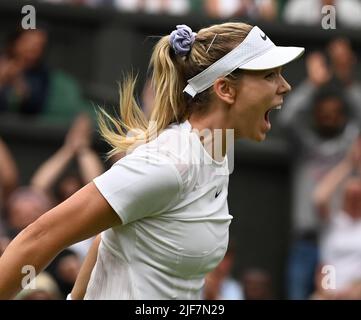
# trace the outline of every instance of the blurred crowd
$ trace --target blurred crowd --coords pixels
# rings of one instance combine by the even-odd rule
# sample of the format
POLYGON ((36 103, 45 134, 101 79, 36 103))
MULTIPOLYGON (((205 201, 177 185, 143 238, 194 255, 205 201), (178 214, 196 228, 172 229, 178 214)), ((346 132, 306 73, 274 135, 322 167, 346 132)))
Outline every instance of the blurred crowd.
POLYGON ((14 114, 27 117, 29 119, 35 119, 49 123, 69 124, 76 114, 83 112, 92 113, 92 109, 89 104, 84 98, 80 87, 76 80, 70 75, 61 70, 53 69, 45 63, 45 55, 48 42, 48 34, 46 29, 40 26, 34 30, 26 30, 19 28, 10 32, 4 44, 1 45, 0 58, 0 114, 14 114))
POLYGON ((361 14, 361 3, 357 0, 250 0, 40 0, 44 2, 55 3, 64 3, 72 5, 81 5, 93 7, 101 6, 114 8, 120 11, 131 12, 144 12, 152 14, 158 14, 165 13, 171 15, 181 15, 201 12, 211 17, 223 19, 241 16, 245 18, 268 21, 284 21, 291 24, 296 24, 315 25, 319 24, 324 14, 321 10, 322 6, 332 5, 336 6, 338 23, 341 23, 344 27, 357 28, 361 27, 361 22, 359 18, 361 14))
POLYGON ((356 297, 361 300, 360 282, 361 278, 360 266, 361 260, 361 233, 359 233, 361 201, 359 190, 361 186, 360 157, 361 148, 360 139, 361 84, 355 73, 358 62, 350 42, 345 38, 336 38, 331 41, 324 51, 311 52, 305 57, 307 78, 293 90, 286 100, 283 109, 279 115, 279 123, 287 133, 293 156, 293 182, 291 242, 286 274, 287 298, 292 299, 347 299, 356 297), (335 271, 327 275, 327 269, 335 271))
MULTIPOLYGON (((348 38, 339 37, 331 40, 323 51, 307 52, 304 66, 307 76, 288 96, 281 111, 277 114, 276 125, 288 140, 292 161, 292 206, 289 214, 292 218, 289 250, 285 268, 285 299, 361 299, 361 83, 355 72, 360 64, 348 38)), ((15 158, 5 140, 0 137, 0 255, 12 239, 23 229, 48 210, 71 195, 104 171, 104 163, 93 147, 94 129, 92 113, 78 83, 72 76, 45 63, 48 34, 45 28, 34 30, 15 30, 0 47, 0 117, 6 114, 16 114, 27 119, 37 119, 48 122, 61 122, 69 127, 62 146, 36 169, 29 182, 23 185, 17 163, 20 159, 15 158)), ((319 24, 322 5, 338 5, 338 22, 347 27, 361 27, 361 1, 352 0, 191 0, 47 0, 45 2, 92 6, 111 6, 124 11, 142 11, 151 13, 187 14, 193 11, 202 11, 214 18, 227 18, 241 16, 270 21, 281 20, 291 23, 314 25, 319 24)), ((258 264, 239 270, 235 270, 236 242, 231 242, 225 257, 218 267, 207 276, 203 294, 203 299, 275 299, 274 281, 270 272, 258 264)), ((16 299, 63 299, 70 291, 92 239, 65 249, 37 278, 37 290, 23 290, 16 299)), ((151 111, 153 93, 148 81, 145 85, 141 97, 143 108, 148 116, 151 111)))
MULTIPOLYGON (((74 121, 65 138, 63 146, 41 164, 34 173, 28 185, 22 185, 19 178, 20 174, 15 157, 11 153, 5 142, 0 139, 0 255, 15 236, 44 213, 63 201, 104 171, 104 166, 101 159, 92 147, 92 139, 93 133, 92 122, 88 115, 80 114, 74 121), (76 166, 71 166, 74 160, 76 166)), ((29 289, 21 292, 16 299, 64 299, 71 290, 80 268, 82 262, 85 257, 92 242, 92 238, 71 246, 62 252, 57 257, 36 280, 36 290, 29 289)))

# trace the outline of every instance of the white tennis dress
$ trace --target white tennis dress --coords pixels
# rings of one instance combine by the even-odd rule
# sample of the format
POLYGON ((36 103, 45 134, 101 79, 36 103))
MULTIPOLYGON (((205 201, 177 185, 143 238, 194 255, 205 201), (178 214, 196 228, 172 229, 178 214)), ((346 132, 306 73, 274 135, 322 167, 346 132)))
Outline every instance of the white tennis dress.
POLYGON ((93 180, 96 186, 122 220, 122 225, 107 230, 102 233, 97 260, 88 285, 85 299, 199 299, 204 282, 205 274, 215 268, 223 257, 227 248, 229 226, 232 216, 228 214, 227 195, 229 170, 226 156, 222 162, 215 162, 201 144, 199 137, 192 129, 188 120, 183 123, 171 125, 154 140, 147 144, 140 146, 116 163, 105 173, 93 180))

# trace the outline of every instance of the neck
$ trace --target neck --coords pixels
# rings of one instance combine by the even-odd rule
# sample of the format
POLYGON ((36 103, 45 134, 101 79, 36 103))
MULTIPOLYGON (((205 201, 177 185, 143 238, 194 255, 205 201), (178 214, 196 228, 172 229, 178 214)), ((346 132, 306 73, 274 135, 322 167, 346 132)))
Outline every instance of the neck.
POLYGON ((228 149, 234 146, 231 143, 233 144, 233 139, 227 138, 227 134, 229 135, 234 133, 231 130, 230 122, 227 118, 227 116, 222 110, 222 108, 210 108, 210 111, 205 114, 192 114, 189 119, 191 125, 193 130, 195 129, 200 135, 200 139, 206 150, 211 154, 212 158, 218 161, 222 161, 224 156, 226 155, 228 149))

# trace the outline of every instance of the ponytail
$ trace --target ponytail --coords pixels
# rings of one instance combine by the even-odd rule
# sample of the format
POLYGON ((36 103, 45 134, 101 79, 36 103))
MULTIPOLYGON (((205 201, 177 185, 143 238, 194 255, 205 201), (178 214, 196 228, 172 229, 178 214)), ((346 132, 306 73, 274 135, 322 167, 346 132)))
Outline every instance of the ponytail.
POLYGON ((148 142, 153 139, 172 122, 184 121, 185 107, 183 95, 184 80, 180 79, 181 67, 175 65, 180 62, 171 49, 169 42, 169 36, 164 36, 155 46, 151 59, 149 67, 153 69, 151 84, 155 96, 149 121, 134 98, 134 90, 136 82, 136 78, 131 75, 126 78, 121 85, 120 90, 120 119, 116 119, 102 109, 98 113, 99 130, 103 138, 112 148, 108 153, 109 158, 118 153, 126 152, 137 146, 148 142))
POLYGON ((234 22, 221 24, 202 29, 196 35, 188 26, 182 25, 177 26, 177 30, 170 35, 162 37, 154 48, 149 67, 153 70, 152 74, 151 85, 155 95, 149 121, 134 98, 134 90, 136 78, 129 76, 122 84, 120 90, 120 119, 115 119, 103 110, 98 112, 100 133, 107 142, 111 145, 112 149, 108 154, 109 157, 122 152, 128 152, 139 145, 146 143, 153 139, 173 122, 182 122, 188 118, 190 114, 200 112, 207 108, 211 98, 212 88, 209 88, 192 99, 186 101, 183 92, 187 80, 198 74, 225 55, 242 42, 253 27, 247 24, 234 22))

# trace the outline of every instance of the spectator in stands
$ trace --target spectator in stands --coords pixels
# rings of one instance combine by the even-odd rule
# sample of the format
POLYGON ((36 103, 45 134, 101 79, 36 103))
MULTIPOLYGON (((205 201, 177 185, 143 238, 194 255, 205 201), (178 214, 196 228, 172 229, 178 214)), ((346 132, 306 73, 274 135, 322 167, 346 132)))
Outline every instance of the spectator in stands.
POLYGON ((320 263, 319 272, 316 278, 316 282, 318 290, 311 298, 317 299, 347 299, 354 298, 361 299, 361 178, 361 138, 358 138, 348 155, 323 178, 316 187, 314 194, 314 199, 318 212, 325 223, 322 234, 320 248, 320 263), (343 190, 343 199, 340 206, 335 200, 336 190, 343 190), (332 267, 333 274, 322 274, 322 267, 326 265, 332 267), (332 276, 335 277, 327 282, 323 278, 332 276))
MULTIPOLYGON (((37 219, 53 205, 49 196, 41 190, 29 187, 21 187, 11 194, 8 200, 6 213, 7 229, 7 236, 1 238, 2 242, 0 244, 2 252, 12 239, 27 226, 37 219)), ((83 258, 86 254, 89 246, 93 240, 85 240, 85 241, 77 243, 60 253, 54 261, 50 264, 46 270, 56 281, 62 295, 62 299, 70 291, 74 283, 83 258)))
POLYGON ((282 126, 290 132, 286 135, 290 140, 294 157, 293 170, 292 225, 291 229, 292 239, 287 269, 288 299, 307 299, 313 290, 314 274, 318 261, 318 239, 320 224, 312 199, 312 194, 314 187, 323 176, 342 159, 356 138, 359 132, 358 125, 350 119, 348 110, 356 108, 353 104, 347 100, 341 88, 331 84, 320 87, 321 83, 325 83, 330 77, 327 69, 323 67, 323 60, 318 56, 313 55, 307 60, 308 72, 308 79, 298 87, 285 103, 284 107, 279 116, 279 120, 282 126))
POLYGON ((356 107, 355 110, 355 115, 361 124, 361 86, 360 79, 357 79, 355 70, 357 70, 357 58, 356 54, 352 48, 351 43, 347 38, 340 37, 342 38, 336 38, 331 41, 330 42, 327 47, 327 55, 330 61, 329 72, 340 82, 349 98, 356 107))
POLYGON ((245 300, 267 300, 274 299, 274 295, 272 285, 272 280, 270 274, 266 271, 262 269, 258 268, 249 268, 244 271, 241 276, 240 282, 244 289, 244 296, 245 300))
POLYGON ((163 13, 174 15, 179 15, 188 14, 190 7, 189 0, 114 0, 114 6, 119 10, 123 11, 144 12, 152 14, 165 14, 163 13))
POLYGON ((36 190, 30 187, 20 187, 13 192, 8 198, 6 206, 6 213, 7 229, 8 237, 12 239, 22 230, 38 218, 45 212, 54 205, 53 204, 50 198, 43 192, 39 190, 36 190))
POLYGON ((44 63, 44 55, 48 41, 48 34, 46 30, 41 28, 30 30, 19 29, 9 36, 6 46, 5 52, 0 58, 0 112, 3 112, 35 117, 36 119, 67 124, 80 112, 87 112, 91 114, 92 110, 82 97, 78 84, 71 76, 61 71, 51 69, 44 63))
MULTIPOLYGON (((52 156, 48 160, 44 162, 34 174, 31 180, 31 186, 36 189, 51 194, 55 194, 57 203, 63 202, 74 193, 104 171, 104 167, 99 157, 91 147, 92 135, 92 126, 91 119, 85 114, 81 114, 75 120, 66 137, 64 145, 52 156), (77 162, 79 173, 66 175, 59 181, 58 186, 54 188, 55 184, 74 158, 77 162)), ((81 261, 85 256, 93 239, 88 239, 71 246, 71 249, 78 255, 81 261)))
POLYGON ((308 96, 316 91, 320 87, 331 81, 337 82, 338 86, 342 87, 352 107, 352 116, 355 116, 361 125, 361 85, 360 80, 356 78, 357 61, 357 57, 351 45, 350 41, 346 38, 335 38, 328 43, 326 52, 315 51, 308 55, 306 61, 306 65, 308 77, 300 87, 300 91, 303 94, 308 96))
MULTIPOLYGON (((7 238, 4 237, 1 246, 3 251, 9 241, 14 238, 16 234, 48 210, 50 201, 53 197, 53 187, 72 159, 77 160, 80 173, 79 175, 80 179, 69 178, 69 176, 62 180, 60 189, 64 192, 58 194, 61 198, 57 202, 63 201, 95 177, 102 173, 103 166, 97 154, 91 149, 92 127, 91 119, 85 114, 78 116, 68 133, 66 137, 64 145, 36 171, 31 180, 30 187, 26 187, 19 189, 11 195, 8 201, 7 211, 8 231, 7 238)), ((50 265, 47 270, 56 280, 61 292, 64 294, 69 292, 73 285, 82 262, 93 239, 91 239, 76 243, 61 253, 50 265)))
POLYGON ((82 187, 104 171, 103 165, 99 157, 93 149, 91 149, 93 129, 91 120, 87 114, 80 114, 74 121, 66 136, 64 145, 52 156, 48 160, 42 164, 34 174, 31 180, 31 185, 35 188, 48 192, 54 193, 53 188, 56 182, 65 171, 69 165, 71 161, 75 159, 77 161, 79 174, 66 175, 60 182, 57 194, 59 198, 57 202, 62 202, 82 187))
POLYGON ((284 19, 287 23, 296 24, 317 25, 321 25, 321 21, 324 16, 330 12, 322 12, 322 7, 329 5, 334 6, 337 10, 334 18, 343 26, 346 27, 361 28, 361 22, 360 18, 361 14, 361 3, 357 0, 290 0, 285 4, 283 15, 284 19))
POLYGON ((9 37, 5 54, 0 57, 0 111, 14 111, 21 114, 34 115, 39 114, 43 111, 49 88, 49 69, 43 64, 43 57, 47 41, 47 33, 42 29, 28 30, 19 29, 9 37))
POLYGON ((248 0, 204 0, 204 7, 206 14, 214 18, 219 18, 223 19, 238 16, 245 16, 250 18, 257 19, 272 21, 277 18, 277 1, 273 0, 262 0, 258 1, 248 0))

